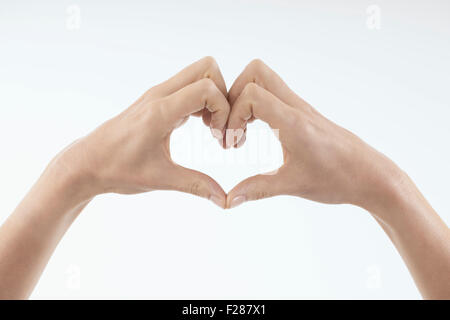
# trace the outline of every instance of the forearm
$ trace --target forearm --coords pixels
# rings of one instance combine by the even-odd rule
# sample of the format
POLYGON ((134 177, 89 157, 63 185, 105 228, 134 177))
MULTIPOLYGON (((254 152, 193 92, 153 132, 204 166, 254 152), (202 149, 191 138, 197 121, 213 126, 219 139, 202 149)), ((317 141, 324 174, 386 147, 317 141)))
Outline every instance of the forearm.
POLYGON ((395 245, 411 273, 423 297, 427 299, 450 299, 450 231, 446 224, 433 209, 411 180, 406 174, 402 173, 394 177, 395 181, 385 188, 388 192, 384 197, 380 198, 377 205, 371 205, 366 208, 380 224, 395 245))
POLYGON ((80 189, 77 176, 73 174, 59 162, 53 161, 15 210, 0 228, 0 299, 24 299, 30 295, 49 259, 63 235, 81 211, 87 204, 91 197, 80 189))

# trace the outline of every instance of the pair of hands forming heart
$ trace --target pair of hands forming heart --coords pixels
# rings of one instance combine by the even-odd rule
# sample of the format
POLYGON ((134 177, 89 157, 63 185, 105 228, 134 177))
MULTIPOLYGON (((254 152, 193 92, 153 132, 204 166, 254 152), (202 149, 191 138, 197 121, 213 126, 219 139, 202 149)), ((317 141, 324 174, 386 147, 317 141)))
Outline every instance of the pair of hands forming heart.
POLYGON ((243 202, 282 194, 298 196, 325 203, 352 203, 370 211, 392 240, 405 260, 425 297, 449 298, 450 234, 447 227, 406 174, 387 158, 373 149, 356 136, 325 118, 288 88, 281 78, 259 60, 251 61, 228 92, 218 67, 213 58, 205 58, 186 68, 169 80, 152 88, 126 110, 67 148, 54 159, 24 199, 0 229, 0 298, 21 298, 28 297, 48 259, 66 230, 91 199, 101 193, 112 192, 129 194, 161 189, 179 190, 208 198, 223 208, 231 208, 243 202), (172 131, 183 123, 191 115, 201 116, 224 148, 244 144, 246 124, 254 119, 261 119, 278 131, 285 162, 274 174, 253 176, 241 182, 227 194, 212 178, 200 172, 181 167, 171 160, 169 144, 172 131))
POLYGON ((59 157, 67 168, 71 168, 86 198, 108 192, 130 194, 160 189, 187 192, 210 199, 222 208, 231 208, 244 202, 283 194, 298 196, 325 203, 350 203, 368 207, 386 186, 387 177, 394 175, 399 170, 392 162, 351 133, 328 120, 292 91, 276 73, 259 60, 252 61, 236 80, 228 93, 222 75, 214 59, 207 57, 192 64, 168 80, 150 89, 126 110, 71 146, 59 157), (272 128, 279 130, 279 138, 283 148, 284 163, 276 173, 268 175, 261 174, 246 179, 233 188, 227 195, 215 180, 203 173, 182 167, 171 160, 169 144, 172 131, 184 123, 190 115, 202 116, 204 123, 212 129, 213 136, 226 148, 240 145, 244 142, 247 123, 257 119, 267 122, 272 128))

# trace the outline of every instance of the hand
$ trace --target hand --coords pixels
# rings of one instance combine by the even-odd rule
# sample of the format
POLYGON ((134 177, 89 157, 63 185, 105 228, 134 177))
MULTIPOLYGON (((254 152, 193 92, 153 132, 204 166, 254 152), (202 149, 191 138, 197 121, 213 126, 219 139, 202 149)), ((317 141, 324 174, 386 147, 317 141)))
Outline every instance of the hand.
POLYGON ((386 186, 402 173, 393 162, 369 146, 356 136, 327 119, 292 91, 275 72, 259 60, 252 61, 236 80, 229 92, 228 98, 232 108, 228 122, 226 146, 240 146, 245 140, 246 123, 256 118, 266 122, 274 129, 278 129, 279 137, 283 149, 284 163, 275 173, 258 175, 242 181, 229 192, 227 207, 233 207, 245 201, 254 200, 279 195, 293 195, 324 203, 349 203, 365 206, 380 202, 380 193, 386 191, 386 186), (239 130, 244 134, 228 134, 228 131, 239 130))
POLYGON ((283 194, 295 195, 326 203, 352 203, 366 208, 372 213, 392 240, 405 261, 424 297, 449 299, 450 233, 448 228, 405 174, 388 159, 367 145, 354 135, 326 119, 288 88, 274 72, 258 60, 251 63, 235 82, 228 95, 232 108, 225 98, 226 90, 223 79, 213 59, 205 58, 185 69, 169 80, 151 89, 123 113, 105 123, 92 133, 73 144, 56 157, 0 229, 0 298, 11 299, 28 297, 57 244, 76 217, 96 194, 107 192, 133 193, 162 189, 185 191, 211 199, 221 207, 233 207, 245 201, 283 194), (241 182, 225 198, 225 193, 215 181, 202 173, 184 168, 171 161, 169 143, 171 132, 185 121, 190 115, 201 116, 221 144, 238 146, 244 143, 246 124, 256 118, 266 121, 273 129, 278 129, 284 153, 284 164, 275 174, 255 176, 241 182), (237 134, 222 136, 225 128, 237 130, 237 134))
POLYGON ((227 199, 227 207, 233 207, 243 202, 282 194, 298 196, 325 203, 350 203, 364 208, 370 212, 390 238, 406 263, 423 297, 434 299, 450 299, 450 231, 407 175, 390 160, 369 146, 353 134, 328 120, 288 88, 281 78, 259 60, 254 60, 244 71, 235 82, 229 92, 229 101, 232 108, 228 122, 226 141, 227 147, 241 145, 245 139, 246 123, 255 118, 265 121, 274 129, 279 129, 279 138, 283 147, 284 163, 274 174, 263 174, 248 178, 237 185, 229 193, 227 199), (228 134, 228 131, 239 130, 236 134, 228 134))
POLYGON ((102 125, 89 135, 74 143, 57 158, 57 164, 72 171, 77 181, 82 181, 83 190, 90 189, 90 196, 102 193, 111 192, 127 194, 145 192, 160 189, 186 192, 209 199, 221 207, 225 207, 226 195, 222 188, 210 177, 202 173, 179 166, 171 160, 169 144, 171 132, 184 123, 190 115, 202 115, 205 123, 211 127, 213 134, 224 131, 230 108, 225 96, 226 87, 218 67, 213 58, 207 57, 186 68, 169 80, 150 89, 132 105, 122 113, 102 125))

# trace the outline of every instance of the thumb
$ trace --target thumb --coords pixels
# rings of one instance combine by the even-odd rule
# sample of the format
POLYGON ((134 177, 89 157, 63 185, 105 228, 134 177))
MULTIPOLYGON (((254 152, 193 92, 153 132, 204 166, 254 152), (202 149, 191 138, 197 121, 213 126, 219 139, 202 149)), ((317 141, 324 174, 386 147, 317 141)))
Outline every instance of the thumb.
POLYGON ((174 164, 174 166, 168 171, 168 189, 175 190, 188 193, 205 198, 210 200, 220 207, 225 209, 226 201, 226 195, 224 191, 216 181, 206 174, 174 164))
POLYGON ((283 194, 285 193, 283 182, 279 170, 270 173, 255 175, 244 180, 234 187, 228 194, 226 207, 231 208, 235 207, 247 201, 257 200, 283 194))

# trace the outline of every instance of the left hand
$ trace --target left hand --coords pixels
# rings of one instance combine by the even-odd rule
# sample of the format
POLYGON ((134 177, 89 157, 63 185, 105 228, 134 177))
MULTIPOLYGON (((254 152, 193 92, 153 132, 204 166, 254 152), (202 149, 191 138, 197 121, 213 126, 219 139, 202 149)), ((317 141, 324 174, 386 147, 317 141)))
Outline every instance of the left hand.
POLYGON ((72 180, 81 185, 79 189, 89 190, 89 197, 102 193, 111 192, 127 194, 138 193, 160 189, 186 192, 209 199, 221 207, 225 208, 226 194, 216 181, 201 172, 185 168, 173 162, 170 155, 170 136, 173 130, 183 124, 190 115, 202 115, 205 124, 209 125, 213 132, 222 132, 225 128, 230 108, 227 100, 225 83, 214 58, 206 57, 186 68, 169 80, 150 89, 130 107, 120 114, 102 125, 90 134, 71 145, 52 164, 58 166, 67 172, 71 172, 72 180))

